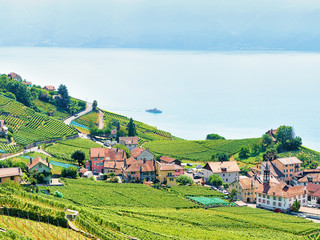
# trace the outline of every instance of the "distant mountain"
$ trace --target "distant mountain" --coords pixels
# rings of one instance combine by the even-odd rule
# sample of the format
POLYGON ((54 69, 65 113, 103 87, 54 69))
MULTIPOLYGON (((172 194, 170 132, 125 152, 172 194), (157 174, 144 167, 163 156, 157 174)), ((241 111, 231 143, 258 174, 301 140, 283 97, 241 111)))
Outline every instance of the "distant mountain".
POLYGON ((320 29, 318 25, 320 21, 320 2, 311 0, 301 1, 280 0, 258 1, 248 0, 230 1, 214 0, 190 1, 174 0, 152 1, 142 0, 120 1, 113 0, 53 1, 49 0, 44 2, 32 1, 34 3, 16 1, 1 3, 0 25, 1 27, 0 46, 92 47, 123 48, 141 48, 203 50, 283 50, 306 51, 320 51, 320 29))

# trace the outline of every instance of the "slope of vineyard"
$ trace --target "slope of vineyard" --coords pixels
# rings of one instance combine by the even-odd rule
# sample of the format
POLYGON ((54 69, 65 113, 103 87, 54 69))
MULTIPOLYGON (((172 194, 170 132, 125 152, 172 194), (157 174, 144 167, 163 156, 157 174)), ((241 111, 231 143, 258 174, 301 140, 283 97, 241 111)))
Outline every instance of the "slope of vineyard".
POLYGON ((17 144, 25 146, 31 143, 40 141, 53 139, 57 139, 78 134, 74 129, 59 121, 51 117, 38 113, 22 104, 15 101, 7 98, 3 96, 0 96, 0 119, 4 119, 7 126, 12 128, 14 132, 13 133, 14 140, 17 144))
POLYGON ((229 140, 205 140, 201 141, 197 140, 193 141, 184 140, 168 141, 157 141, 149 142, 144 145, 144 148, 149 149, 154 153, 158 155, 162 155, 171 156, 180 159, 192 160, 197 161, 210 161, 213 154, 220 153, 224 152, 231 155, 236 153, 242 145, 249 146, 258 142, 260 138, 253 138, 251 139, 229 140))
MULTIPOLYGON (((58 190, 63 192, 64 199, 57 199, 57 201, 67 204, 73 204, 81 208, 84 212, 89 211, 98 218, 108 219, 109 225, 117 228, 120 232, 139 239, 260 239, 317 239, 318 235, 309 238, 307 235, 317 233, 320 229, 320 225, 316 224, 309 220, 288 215, 272 212, 260 209, 255 209, 247 207, 223 207, 206 210, 196 206, 191 202, 185 200, 184 195, 191 193, 195 195, 205 195, 216 194, 216 192, 207 188, 203 190, 191 187, 189 190, 187 186, 180 189, 176 188, 169 192, 163 190, 159 190, 140 184, 115 184, 85 180, 71 180, 67 179, 65 188, 51 187, 51 192, 58 190)), ((80 223, 85 220, 83 216, 76 220, 80 223)), ((97 227, 103 228, 103 226, 98 222, 97 227)))

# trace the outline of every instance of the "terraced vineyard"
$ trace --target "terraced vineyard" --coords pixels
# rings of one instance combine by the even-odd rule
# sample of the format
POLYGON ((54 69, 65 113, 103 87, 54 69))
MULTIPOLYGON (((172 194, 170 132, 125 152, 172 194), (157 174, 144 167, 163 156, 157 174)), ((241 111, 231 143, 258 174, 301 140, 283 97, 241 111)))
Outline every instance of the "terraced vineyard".
POLYGON ((10 217, 2 215, 0 218, 0 227, 6 230, 6 232, 0 232, 0 239, 34 239, 45 240, 49 239, 62 240, 68 239, 81 240, 91 239, 84 236, 70 229, 59 227, 54 225, 16 217, 10 217))
POLYGON ((167 141, 157 141, 149 142, 144 145, 144 148, 150 148, 151 151, 156 154, 161 155, 171 156, 176 158, 189 160, 200 161, 210 161, 213 154, 224 152, 230 154, 235 154, 239 149, 243 145, 249 146, 254 143, 256 143, 260 140, 257 138, 251 138, 253 139, 230 140, 224 140, 190 141, 185 140, 167 141))
POLYGON ((173 186, 168 190, 171 192, 173 192, 179 195, 186 196, 194 196, 213 197, 224 197, 224 194, 220 193, 221 192, 211 190, 209 187, 197 186, 173 186))
MULTIPOLYGON (((160 130, 155 127, 146 124, 138 121, 134 121, 134 125, 135 124, 137 129, 137 133, 140 139, 139 143, 140 145, 145 142, 151 141, 162 140, 170 140, 174 137, 168 132, 160 130)), ((104 111, 105 126, 109 124, 107 123, 117 120, 122 126, 126 126, 128 123, 130 119, 124 116, 110 112, 106 111, 104 111)))
POLYGON ((75 130, 61 122, 51 117, 38 113, 22 104, 10 99, 8 100, 6 97, 0 96, 0 103, 5 104, 0 107, 0 119, 3 119, 8 127, 12 127, 14 131, 13 135, 16 143, 24 146, 31 143, 45 140, 56 139, 74 135, 78 133, 75 130))
MULTIPOLYGON (((69 204, 74 204, 78 206, 82 206, 84 210, 88 210, 97 217, 103 218, 108 220, 110 226, 125 234, 141 239, 245 239, 317 239, 320 226, 312 221, 296 217, 264 210, 245 207, 223 207, 206 210, 193 205, 192 201, 188 203, 182 195, 189 194, 191 190, 185 187, 177 190, 175 194, 173 188, 171 192, 154 189, 150 187, 139 184, 111 184, 86 180, 67 180, 65 188, 59 188, 63 192, 64 198, 57 200, 69 204)), ((197 194, 202 194, 213 190, 200 190, 200 188, 196 190, 192 189, 197 194)), ((58 188, 51 187, 52 191, 58 188)), ((81 218, 78 221, 80 222, 85 219, 81 218)), ((97 227, 103 227, 98 223, 97 227)))
POLYGON ((20 146, 11 144, 9 145, 5 143, 0 143, 0 149, 2 152, 2 153, 6 152, 4 153, 13 153, 18 152, 21 148, 20 146))
POLYGON ((58 141, 57 144, 50 146, 46 148, 46 151, 56 158, 65 160, 70 161, 74 161, 71 159, 71 155, 77 150, 81 150, 85 152, 86 158, 88 160, 90 156, 89 157, 89 152, 90 148, 97 148, 102 147, 102 146, 96 143, 86 139, 76 138, 78 139, 74 139, 62 141, 58 141))
POLYGON ((86 127, 91 128, 95 126, 97 127, 99 121, 98 117, 98 113, 96 112, 91 112, 76 119, 75 122, 76 122, 86 127))

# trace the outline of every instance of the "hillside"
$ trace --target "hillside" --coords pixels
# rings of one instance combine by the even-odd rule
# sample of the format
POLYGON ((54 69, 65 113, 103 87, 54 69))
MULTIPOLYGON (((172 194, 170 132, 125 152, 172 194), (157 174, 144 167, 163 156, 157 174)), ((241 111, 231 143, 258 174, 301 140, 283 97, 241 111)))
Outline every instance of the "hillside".
POLYGON ((184 140, 170 141, 155 141, 146 143, 143 147, 147 149, 158 155, 164 155, 174 157, 180 159, 190 160, 197 161, 210 161, 213 154, 222 153, 226 153, 232 155, 238 152, 239 148, 244 145, 249 146, 257 142, 258 144, 259 138, 251 138, 253 139, 231 140, 205 140, 201 141, 197 140, 193 141, 184 140))
POLYGON ((22 104, 16 101, 0 95, 0 119, 5 120, 7 126, 12 128, 13 132, 13 138, 16 143, 20 145, 25 146, 31 143, 46 140, 62 138, 75 135, 78 133, 74 129, 59 121, 52 117, 49 117, 43 114, 35 112, 33 109, 29 108, 22 104))

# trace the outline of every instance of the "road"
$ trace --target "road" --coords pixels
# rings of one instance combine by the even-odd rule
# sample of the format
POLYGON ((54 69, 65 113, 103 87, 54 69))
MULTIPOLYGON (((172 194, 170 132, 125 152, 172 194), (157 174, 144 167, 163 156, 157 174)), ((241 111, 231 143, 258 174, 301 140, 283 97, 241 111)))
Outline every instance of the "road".
POLYGON ((65 124, 70 125, 71 122, 76 119, 92 111, 93 107, 92 103, 87 102, 86 105, 86 109, 83 111, 77 114, 77 117, 73 116, 70 117, 65 120, 64 121, 65 124))
POLYGON ((100 109, 99 112, 99 124, 98 129, 103 129, 104 125, 104 114, 100 109))
POLYGON ((42 153, 48 156, 52 156, 43 150, 42 149, 38 149, 38 147, 34 147, 32 148, 31 148, 27 150, 25 150, 21 152, 11 155, 7 157, 1 158, 0 161, 15 157, 20 156, 28 152, 37 152, 42 153))

